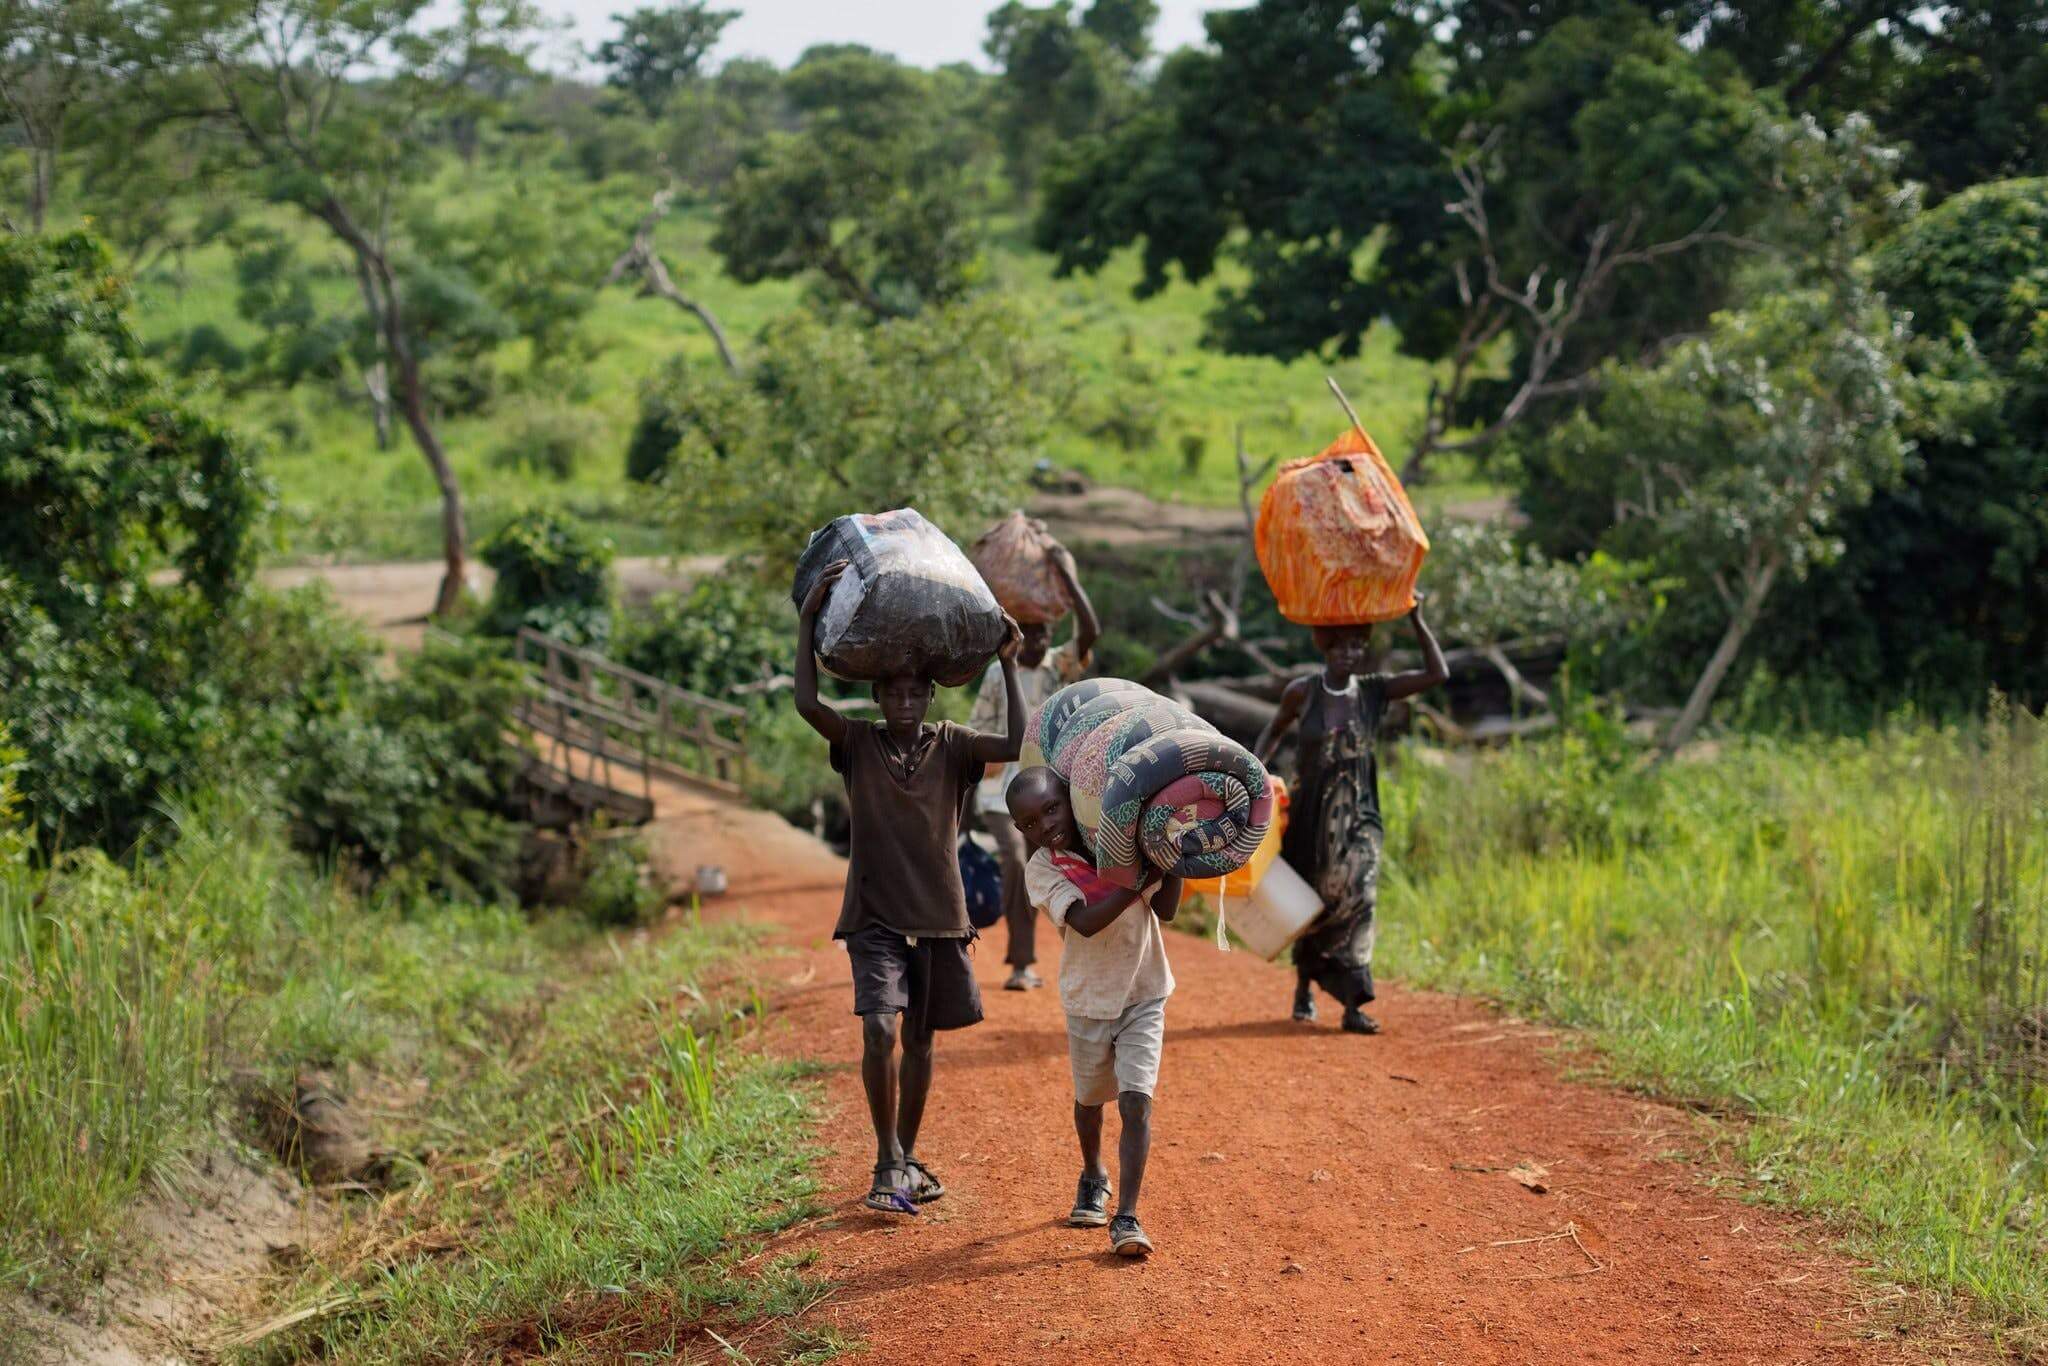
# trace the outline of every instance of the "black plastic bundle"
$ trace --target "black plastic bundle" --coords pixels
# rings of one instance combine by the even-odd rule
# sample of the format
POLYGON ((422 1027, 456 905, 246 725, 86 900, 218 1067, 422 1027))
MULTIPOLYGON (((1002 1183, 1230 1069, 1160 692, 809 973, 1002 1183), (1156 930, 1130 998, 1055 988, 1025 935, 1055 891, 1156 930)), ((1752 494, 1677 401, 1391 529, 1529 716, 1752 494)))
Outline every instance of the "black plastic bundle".
POLYGON ((838 678, 870 682, 905 673, 928 677, 945 686, 960 686, 978 679, 1006 635, 1002 612, 987 585, 959 547, 915 510, 906 508, 883 513, 844 515, 813 534, 797 566, 791 599, 800 607, 825 569, 843 559, 851 564, 825 601, 816 627, 816 646, 821 667, 838 678))

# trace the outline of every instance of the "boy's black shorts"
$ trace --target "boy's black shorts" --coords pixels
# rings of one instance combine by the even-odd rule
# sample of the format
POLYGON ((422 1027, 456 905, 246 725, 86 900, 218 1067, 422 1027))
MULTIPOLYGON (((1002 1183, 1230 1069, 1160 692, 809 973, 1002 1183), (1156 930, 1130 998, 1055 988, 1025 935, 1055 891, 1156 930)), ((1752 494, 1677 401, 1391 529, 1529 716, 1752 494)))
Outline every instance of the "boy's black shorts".
POLYGON ((904 936, 884 926, 871 924, 849 934, 844 941, 851 962, 854 990, 854 1013, 862 1016, 878 1013, 901 1013, 912 1032, 959 1029, 982 1021, 983 1008, 978 985, 974 979, 967 938, 921 938, 914 945, 904 936))

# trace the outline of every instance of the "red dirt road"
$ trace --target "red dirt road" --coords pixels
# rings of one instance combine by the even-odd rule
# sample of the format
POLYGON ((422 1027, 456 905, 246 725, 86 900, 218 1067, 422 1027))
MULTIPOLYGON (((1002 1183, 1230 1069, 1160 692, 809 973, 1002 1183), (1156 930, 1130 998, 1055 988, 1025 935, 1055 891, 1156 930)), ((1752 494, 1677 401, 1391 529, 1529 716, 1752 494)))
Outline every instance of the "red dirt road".
MULTIPOLYGON (((1327 1002, 1317 1027, 1288 1022, 1290 972, 1187 936, 1168 936, 1176 975, 1142 1216, 1160 1250, 1144 1264, 1109 1257, 1106 1232, 1062 1227, 1077 1171, 1063 1025, 1055 990, 1002 993, 1001 930, 977 947, 987 1021, 942 1037, 921 1152, 951 1192, 913 1221, 863 1211, 873 1147, 856 1074, 859 1044, 844 953, 829 940, 844 864, 777 818, 672 791, 651 834, 658 860, 679 876, 708 861, 726 866, 733 889, 717 911, 767 925, 785 950, 759 967, 771 1011, 766 1048, 829 1062, 821 1174, 830 1217, 784 1236, 774 1252, 818 1251, 815 1272, 840 1286, 814 1316, 867 1343, 865 1359, 883 1362, 1358 1362, 1471 1363, 1928 1361, 1942 1353, 1903 1336, 1877 1304, 1898 1302, 1788 1219, 1707 1191, 1704 1172, 1676 1155, 1699 1144, 1697 1120, 1682 1111, 1561 1079, 1545 1033, 1450 996, 1389 989, 1376 1007, 1387 1033, 1369 1040, 1340 1035, 1327 1002), (1529 1160, 1546 1169, 1547 1194, 1526 1189, 1503 1170, 1529 1160)), ((1058 942, 1041 928, 1042 971, 1056 975, 1058 942)))

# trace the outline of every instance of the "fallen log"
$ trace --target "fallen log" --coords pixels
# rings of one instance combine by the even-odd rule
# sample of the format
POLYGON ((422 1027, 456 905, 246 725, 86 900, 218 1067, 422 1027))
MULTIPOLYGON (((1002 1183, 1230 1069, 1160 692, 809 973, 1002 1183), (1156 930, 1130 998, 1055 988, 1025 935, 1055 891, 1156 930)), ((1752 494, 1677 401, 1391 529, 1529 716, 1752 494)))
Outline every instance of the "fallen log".
POLYGON ((1195 681, 1178 684, 1175 690, 1180 700, 1226 735, 1240 743, 1250 745, 1261 735, 1277 713, 1277 705, 1214 682, 1195 681))

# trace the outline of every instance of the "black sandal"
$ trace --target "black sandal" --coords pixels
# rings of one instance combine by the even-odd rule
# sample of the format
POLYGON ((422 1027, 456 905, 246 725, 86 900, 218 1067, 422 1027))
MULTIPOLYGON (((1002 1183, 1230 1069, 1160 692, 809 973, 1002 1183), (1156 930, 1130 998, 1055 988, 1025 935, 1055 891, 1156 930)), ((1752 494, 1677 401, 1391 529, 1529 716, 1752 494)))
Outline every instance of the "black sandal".
POLYGON ((1377 1020, 1354 1007, 1346 1011, 1341 1024, 1343 1032, 1361 1035, 1376 1035, 1381 1032, 1377 1020))
POLYGON ((926 1204, 942 1198, 947 1192, 943 1184, 919 1159, 905 1158, 903 1165, 910 1180, 913 1201, 917 1204, 926 1204))
POLYGON ((879 1162, 872 1168, 875 1180, 863 1203, 869 1208, 879 1212, 897 1214, 917 1214, 917 1208, 912 1196, 905 1191, 910 1178, 905 1164, 901 1162, 879 1162), (887 1178, 892 1174, 903 1176, 905 1185, 900 1185, 887 1178))

